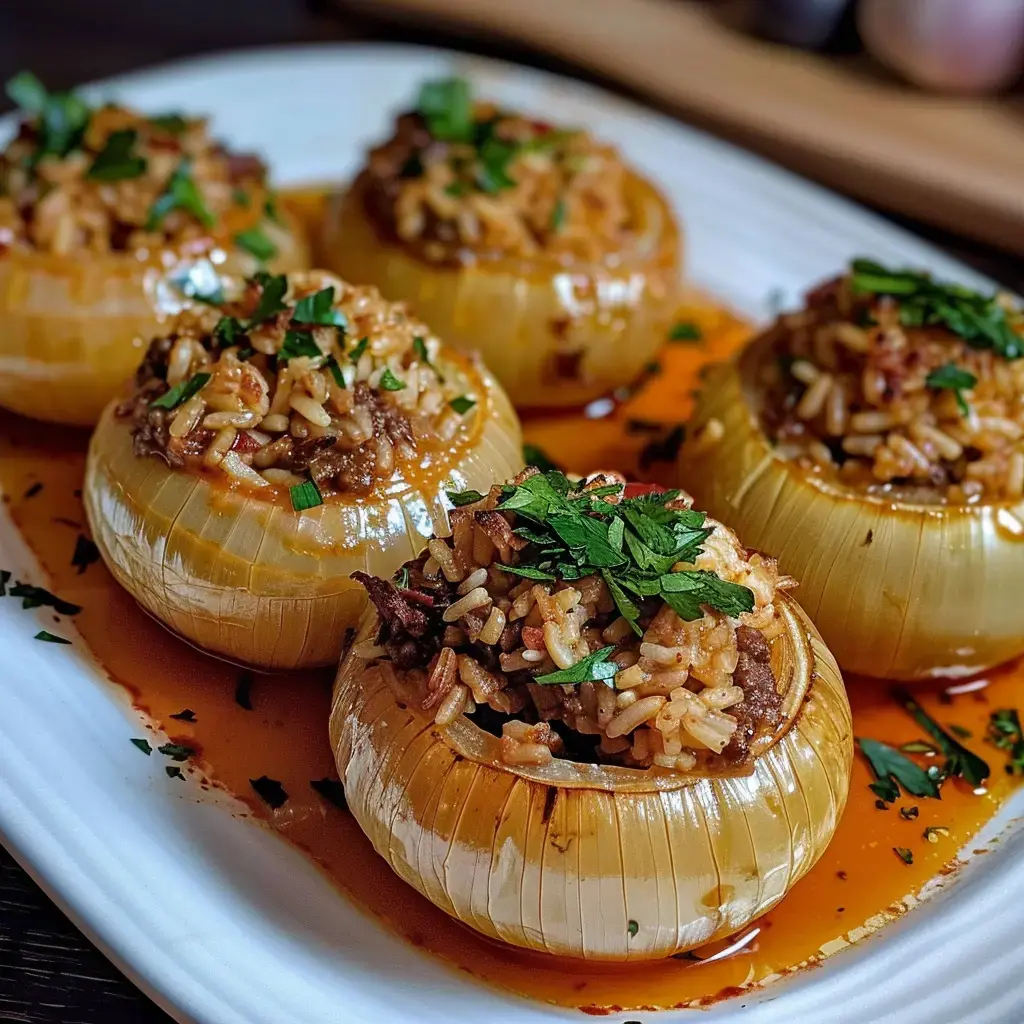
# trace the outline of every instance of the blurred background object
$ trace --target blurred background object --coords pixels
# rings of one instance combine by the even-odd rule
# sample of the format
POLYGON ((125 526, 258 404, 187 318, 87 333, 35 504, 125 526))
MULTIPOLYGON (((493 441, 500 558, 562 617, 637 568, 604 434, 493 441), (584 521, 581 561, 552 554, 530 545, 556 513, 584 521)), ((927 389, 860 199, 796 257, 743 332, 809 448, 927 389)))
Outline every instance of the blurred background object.
POLYGON ((856 37, 853 0, 760 0, 754 6, 753 29, 768 40, 809 49, 844 48, 852 45, 856 37))

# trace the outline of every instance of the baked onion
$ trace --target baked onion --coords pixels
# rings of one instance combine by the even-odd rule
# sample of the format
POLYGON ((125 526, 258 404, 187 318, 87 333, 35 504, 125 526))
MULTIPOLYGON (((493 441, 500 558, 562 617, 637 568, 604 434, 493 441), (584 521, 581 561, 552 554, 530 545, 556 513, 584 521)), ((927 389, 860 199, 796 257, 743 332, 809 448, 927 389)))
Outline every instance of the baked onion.
POLYGON ((152 344, 128 400, 108 406, 90 444, 83 497, 93 536, 110 571, 141 605, 187 641, 224 658, 265 669, 334 664, 366 603, 364 591, 348 577, 355 569, 388 575, 419 551, 447 519, 446 488, 481 487, 523 465, 518 422, 505 395, 482 365, 443 348, 429 330, 369 287, 352 287, 327 274, 308 273, 290 277, 258 275, 234 302, 188 306, 152 344))
POLYGON ((1024 321, 1012 304, 916 274, 857 260, 848 274, 811 292, 805 310, 783 316, 734 361, 709 372, 679 457, 678 474, 708 511, 733 525, 752 545, 778 559, 781 569, 799 578, 801 601, 845 671, 903 680, 976 673, 1024 653, 1024 621, 1013 599, 1024 564, 1024 419, 1020 412, 1024 381, 1024 321))
POLYGON ((456 79, 424 85, 417 111, 399 117, 394 138, 373 151, 351 189, 331 202, 323 232, 323 260, 341 275, 375 283, 388 298, 407 300, 452 346, 481 353, 518 408, 579 406, 637 377, 663 341, 677 302, 681 258, 679 234, 671 208, 652 184, 624 165, 615 150, 579 130, 562 130, 471 98, 467 83, 456 79))
POLYGON ((559 473, 525 474, 452 513, 453 537, 430 542, 427 554, 406 566, 401 585, 362 576, 378 611, 368 614, 338 673, 330 722, 331 740, 349 808, 376 848, 397 874, 450 915, 491 938, 542 952, 603 961, 636 961, 669 956, 734 932, 777 903, 818 858, 834 832, 847 795, 852 758, 851 713, 835 661, 767 558, 746 553, 729 530, 693 511, 678 492, 631 496, 606 476, 573 486, 559 473))
POLYGON ((206 255, 227 273, 250 274, 265 263, 282 271, 309 266, 308 244, 298 223, 287 211, 277 209, 257 158, 227 152, 208 136, 205 121, 172 115, 150 118, 114 105, 92 110, 74 96, 49 94, 30 76, 19 76, 10 86, 28 116, 0 158, 0 366, 0 405, 27 416, 68 424, 91 425, 135 369, 159 322, 158 283, 177 274, 179 262, 206 255))

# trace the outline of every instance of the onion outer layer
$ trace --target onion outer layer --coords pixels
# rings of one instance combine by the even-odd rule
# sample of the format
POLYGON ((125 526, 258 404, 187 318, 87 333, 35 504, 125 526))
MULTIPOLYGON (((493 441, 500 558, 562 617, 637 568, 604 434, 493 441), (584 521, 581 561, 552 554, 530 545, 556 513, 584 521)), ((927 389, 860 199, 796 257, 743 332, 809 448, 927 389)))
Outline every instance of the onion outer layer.
POLYGON ((476 429, 463 450, 445 468, 389 483, 383 498, 329 499, 321 506, 299 513, 207 477, 172 469, 158 456, 137 457, 133 452, 130 422, 114 417, 115 402, 105 411, 90 444, 83 497, 93 536, 112 575, 145 609, 191 643, 228 660, 265 669, 286 669, 336 664, 348 629, 355 627, 367 603, 365 589, 348 577, 357 569, 388 579, 404 562, 417 556, 435 531, 445 532, 447 520, 445 490, 479 489, 485 493, 494 481, 509 478, 522 468, 520 427, 508 399, 485 370, 470 376, 478 402, 476 429))
POLYGON ((465 351, 479 351, 518 408, 579 406, 635 379, 662 344, 678 304, 681 255, 679 233, 671 208, 652 185, 630 171, 626 190, 640 224, 635 251, 613 266, 561 264, 549 259, 485 260, 463 267, 427 263, 396 242, 384 241, 365 211, 363 179, 358 179, 349 191, 332 199, 324 224, 321 261, 344 278, 375 284, 388 300, 405 300, 448 344, 465 351), (578 377, 556 367, 563 361, 571 364, 579 352, 578 377))
MULTIPOLYGON (((0 256, 0 406, 36 419, 79 426, 94 426, 104 408, 136 370, 150 341, 159 331, 158 284, 186 255, 167 248, 145 257, 128 254, 61 256, 12 248, 0 256)), ((310 265, 309 246, 297 221, 289 215, 287 230, 267 225, 280 252, 270 266, 276 273, 304 269, 310 265)), ((224 250, 225 261, 216 264, 218 271, 230 274, 252 274, 260 265, 243 251, 224 250)))
MULTIPOLYGON (((439 727, 352 649, 343 662, 336 683, 330 723, 331 741, 349 807, 374 846, 398 875, 447 913, 489 937, 537 951, 601 961, 638 961, 665 957, 733 933, 775 905, 820 856, 832 836, 847 797, 853 752, 851 714, 838 666, 803 612, 791 598, 778 598, 787 625, 780 660, 791 674, 787 727, 757 753, 751 775, 709 776, 580 764, 559 760, 541 768, 509 767, 500 761, 499 741, 462 717, 446 729, 439 727)), ((358 637, 372 637, 380 623, 368 612, 358 637)))
POLYGON ((800 601, 846 672, 900 680, 967 675, 989 668, 1024 653, 1024 615, 1016 598, 1024 571, 1024 502, 959 507, 899 503, 819 479, 777 455, 760 426, 754 381, 759 355, 757 341, 734 361, 714 368, 707 377, 679 456, 677 482, 695 497, 695 505, 728 525, 750 546, 777 558, 781 570, 798 579, 800 601), (716 418, 725 426, 723 439, 703 452, 698 440, 702 426, 716 418))

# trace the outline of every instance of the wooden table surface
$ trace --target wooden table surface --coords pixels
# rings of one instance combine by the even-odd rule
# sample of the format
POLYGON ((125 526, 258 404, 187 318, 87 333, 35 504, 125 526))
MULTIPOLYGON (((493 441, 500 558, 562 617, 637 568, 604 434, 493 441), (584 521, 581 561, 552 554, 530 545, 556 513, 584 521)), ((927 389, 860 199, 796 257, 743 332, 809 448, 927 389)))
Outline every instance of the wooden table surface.
MULTIPOLYGON (((337 13, 325 4, 305 4, 300 0, 255 0, 218 4, 209 0, 182 0, 160 5, 129 0, 0 0, 0 82, 22 68, 32 68, 48 85, 59 88, 199 52, 235 47, 310 40, 373 40, 412 41, 475 50, 567 73, 574 71, 563 62, 494 42, 457 37, 350 12, 337 13)), ((168 1024, 172 1019, 134 988, 61 913, 5 850, 0 847, 0 1023, 5 1024, 168 1024)), ((1024 289, 1024 267, 1022 261, 911 223, 902 223, 1015 289, 1024 289)))

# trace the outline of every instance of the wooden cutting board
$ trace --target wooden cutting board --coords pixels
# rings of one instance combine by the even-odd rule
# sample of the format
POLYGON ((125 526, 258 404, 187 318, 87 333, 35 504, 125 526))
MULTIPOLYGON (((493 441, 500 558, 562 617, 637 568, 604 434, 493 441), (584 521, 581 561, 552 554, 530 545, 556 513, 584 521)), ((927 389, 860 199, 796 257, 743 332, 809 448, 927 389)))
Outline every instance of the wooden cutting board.
POLYGON ((827 58, 765 43, 724 27, 716 10, 720 5, 684 0, 361 0, 363 9, 417 16, 519 40, 607 76, 728 137, 838 189, 872 203, 1024 255, 1024 98, 964 99, 927 94, 897 82, 864 57, 827 58))

